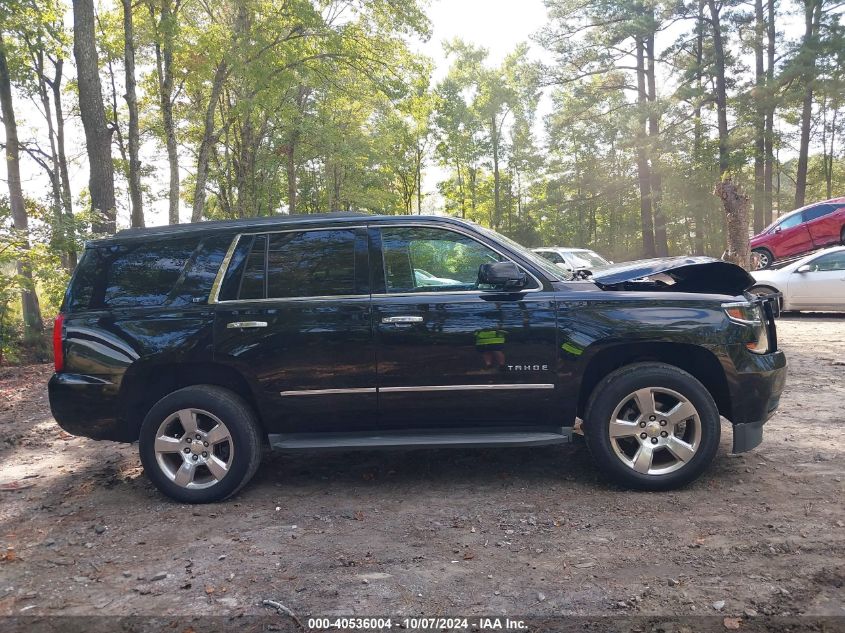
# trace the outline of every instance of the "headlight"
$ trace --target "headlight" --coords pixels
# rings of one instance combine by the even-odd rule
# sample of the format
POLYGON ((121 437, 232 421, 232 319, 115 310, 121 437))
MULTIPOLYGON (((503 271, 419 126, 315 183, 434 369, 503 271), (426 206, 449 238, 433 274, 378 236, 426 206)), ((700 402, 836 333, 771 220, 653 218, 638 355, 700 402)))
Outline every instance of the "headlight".
POLYGON ((753 340, 745 345, 751 352, 759 354, 766 354, 769 350, 769 339, 762 306, 758 303, 742 302, 721 304, 723 309, 730 320, 747 327, 753 332, 753 340))

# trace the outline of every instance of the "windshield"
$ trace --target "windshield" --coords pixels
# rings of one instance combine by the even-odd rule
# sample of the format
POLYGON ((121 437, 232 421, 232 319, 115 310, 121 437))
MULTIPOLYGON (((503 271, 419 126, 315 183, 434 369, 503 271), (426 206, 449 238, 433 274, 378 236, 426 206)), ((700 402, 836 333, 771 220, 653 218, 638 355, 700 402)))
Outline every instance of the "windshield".
POLYGON ((498 241, 508 245, 509 247, 518 252, 524 258, 540 269, 553 280, 558 281, 567 281, 571 280, 571 275, 568 276, 566 271, 540 255, 532 251, 513 240, 497 232, 485 227, 476 226, 477 229, 498 241))
POLYGON ((570 253, 574 259, 577 258, 579 267, 591 268, 605 266, 609 264, 609 262, 594 252, 587 250, 570 251, 570 253), (584 262, 586 265, 582 266, 580 262, 584 262))

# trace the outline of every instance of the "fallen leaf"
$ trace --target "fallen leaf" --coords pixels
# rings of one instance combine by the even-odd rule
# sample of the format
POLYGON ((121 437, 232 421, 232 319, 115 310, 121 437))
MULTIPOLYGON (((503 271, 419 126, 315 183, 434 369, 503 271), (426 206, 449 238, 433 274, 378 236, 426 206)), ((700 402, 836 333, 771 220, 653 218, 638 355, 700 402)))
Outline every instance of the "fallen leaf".
POLYGON ((741 623, 741 619, 733 617, 724 617, 723 623, 725 628, 731 630, 736 630, 740 629, 741 623))
POLYGON ((0 484, 0 491, 14 491, 26 489, 34 486, 33 482, 12 481, 0 484))
POLYGON ((205 592, 207 595, 211 595, 214 594, 215 590, 214 586, 208 585, 205 588, 205 592))
POLYGON ((363 521, 364 517, 364 513, 361 511, 356 511, 354 514, 354 520, 361 521, 363 521))
POLYGON ((475 556, 476 555, 472 552, 468 551, 464 553, 463 558, 465 560, 472 560, 475 556))

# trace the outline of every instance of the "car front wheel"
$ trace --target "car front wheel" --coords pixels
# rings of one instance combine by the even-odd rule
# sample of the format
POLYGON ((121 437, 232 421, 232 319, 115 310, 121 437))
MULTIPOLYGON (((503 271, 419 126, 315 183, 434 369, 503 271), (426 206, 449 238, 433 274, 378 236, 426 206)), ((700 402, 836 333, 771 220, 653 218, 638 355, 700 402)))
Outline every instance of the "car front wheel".
POLYGON ((720 418, 716 404, 707 389, 692 375, 676 367, 660 363, 636 363, 612 372, 599 383, 591 395, 585 416, 584 431, 588 446, 601 471, 625 487, 652 491, 672 489, 685 485, 700 476, 715 456, 720 440, 720 418))
POLYGON ((197 385, 177 390, 158 401, 146 415, 140 430, 139 449, 141 460, 148 477, 161 492, 180 502, 201 503, 220 501, 234 494, 252 478, 260 462, 261 448, 259 428, 252 409, 242 398, 230 390, 210 385, 197 385))

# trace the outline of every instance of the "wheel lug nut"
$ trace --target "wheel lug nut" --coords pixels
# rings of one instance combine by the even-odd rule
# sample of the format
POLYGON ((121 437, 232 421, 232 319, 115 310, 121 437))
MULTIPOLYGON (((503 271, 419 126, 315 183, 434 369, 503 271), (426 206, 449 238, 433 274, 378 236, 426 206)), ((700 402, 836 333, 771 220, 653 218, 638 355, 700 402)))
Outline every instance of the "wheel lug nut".
POLYGON ((196 461, 198 460, 198 457, 195 453, 192 457, 193 460, 196 461))
POLYGON ((207 458, 208 457, 208 453, 204 451, 202 454, 203 458, 207 458))
POLYGON ((661 437, 665 437, 664 438, 668 437, 668 433, 666 431, 662 431, 661 433, 661 437))
POLYGON ((647 438, 647 434, 644 432, 640 434, 641 439, 645 439, 647 438))
POLYGON ((185 439, 185 441, 189 443, 191 442, 191 438, 186 436, 185 439))
POLYGON ((201 438, 200 434, 196 434, 195 438, 198 440, 202 439, 201 438))
POLYGON ((652 421, 656 420, 656 416, 652 415, 649 417, 650 421, 652 421))
POLYGON ((656 444, 658 443, 658 439, 656 438, 652 438, 651 440, 652 444, 656 444))
POLYGON ((206 448, 207 446, 208 448, 209 444, 207 441, 203 443, 206 448))
POLYGON ((184 447, 184 451, 186 454, 190 452, 190 449, 186 447, 185 449, 184 447))
POLYGON ((660 423, 661 426, 665 426, 667 425, 667 421, 665 420, 661 420, 660 423))
POLYGON ((646 424, 646 422, 645 421, 641 421, 639 424, 639 425, 641 428, 645 428, 646 424))

